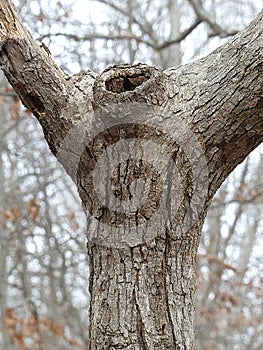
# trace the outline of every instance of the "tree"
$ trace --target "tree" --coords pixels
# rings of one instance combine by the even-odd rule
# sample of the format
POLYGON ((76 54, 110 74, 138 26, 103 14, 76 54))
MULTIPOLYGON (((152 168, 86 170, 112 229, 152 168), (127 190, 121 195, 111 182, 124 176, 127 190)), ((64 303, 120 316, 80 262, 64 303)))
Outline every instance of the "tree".
POLYGON ((90 305, 89 349, 194 349, 194 321, 196 273, 196 258, 202 225, 209 205, 216 191, 231 172, 263 140, 262 95, 262 13, 245 29, 223 46, 205 58, 188 65, 164 70, 140 64, 134 66, 122 65, 111 67, 99 75, 90 71, 72 76, 65 74, 56 64, 44 46, 39 47, 20 21, 11 2, 4 0, 1 5, 0 16, 2 26, 0 34, 1 52, 1 66, 7 78, 23 102, 34 114, 41 124, 50 149, 61 162, 76 184, 88 219, 91 307, 90 305))
POLYGON ((11 89, 6 87, 3 91, 10 95, 2 97, 1 126, 1 143, 0 147, 1 159, 0 168, 1 184, 0 219, 1 293, 0 297, 1 305, 1 331, 0 348, 7 350, 14 349, 16 343, 20 349, 30 349, 42 347, 59 349, 73 339, 78 339, 80 344, 87 338, 85 325, 86 321, 87 299, 86 295, 88 275, 85 252, 85 237, 77 232, 82 232, 77 223, 77 213, 74 213, 72 202, 74 202, 64 190, 62 201, 71 201, 71 210, 66 211, 67 219, 59 214, 59 198, 61 194, 59 189, 65 176, 63 169, 59 169, 57 163, 50 153, 35 120, 28 111, 21 107, 18 98, 11 89), (7 110, 10 105, 12 120, 8 116, 7 110), (32 318, 35 314, 39 317, 32 323, 32 318), (60 332, 63 325, 65 332, 60 332))

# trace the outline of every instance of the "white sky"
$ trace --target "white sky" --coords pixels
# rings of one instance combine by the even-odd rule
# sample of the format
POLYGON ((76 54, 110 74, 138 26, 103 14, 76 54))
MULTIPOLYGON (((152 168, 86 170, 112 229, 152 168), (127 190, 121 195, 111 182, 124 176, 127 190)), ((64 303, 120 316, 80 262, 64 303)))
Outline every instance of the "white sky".
POLYGON ((74 3, 74 7, 73 12, 77 19, 84 22, 88 23, 91 15, 92 19, 95 24, 98 24, 102 22, 105 17, 106 19, 105 5, 101 4, 96 1, 84 0, 75 0, 74 3))

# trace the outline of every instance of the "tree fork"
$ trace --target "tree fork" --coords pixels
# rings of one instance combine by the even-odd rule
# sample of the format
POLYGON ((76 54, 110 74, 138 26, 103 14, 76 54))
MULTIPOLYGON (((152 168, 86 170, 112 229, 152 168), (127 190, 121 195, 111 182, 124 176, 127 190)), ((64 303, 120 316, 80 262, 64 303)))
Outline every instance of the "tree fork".
POLYGON ((1 67, 9 81, 27 108, 31 110, 40 122, 49 146, 77 185, 88 219, 88 248, 90 260, 90 290, 91 296, 89 349, 178 349, 194 350, 194 307, 196 254, 203 222, 209 204, 215 192, 228 175, 263 139, 262 97, 263 75, 263 35, 262 31, 263 11, 259 14, 251 24, 224 45, 205 58, 188 65, 164 71, 145 65, 110 67, 99 76, 91 71, 73 76, 66 75, 43 48, 36 44, 18 17, 11 0, 2 0, 0 8, 0 49, 1 67), (107 196, 104 204, 98 193, 102 185, 108 185, 115 195, 114 200, 121 209, 129 199, 130 213, 112 208, 107 196), (105 163, 98 162, 108 148, 113 148, 119 141, 123 147, 116 152, 123 164, 112 171, 108 170, 110 155, 106 152, 105 163), (141 180, 145 182, 149 195, 139 209, 132 206, 135 194, 139 194, 139 201, 145 193, 140 192, 141 180), (165 153, 151 155, 145 160, 150 160, 157 166, 153 167, 140 159, 155 143, 156 151, 165 149, 165 153), (161 180, 162 170, 169 170, 172 163, 177 171, 174 177, 166 176, 165 181, 161 180), (133 154, 132 144, 127 142, 134 137, 138 141, 133 154), (124 148, 130 155, 129 159, 121 158, 124 148), (163 167, 163 159, 168 154, 167 168, 163 167), (146 229, 136 236, 141 225, 145 225, 146 229), (164 201, 160 200, 166 187, 167 193, 164 201), (99 167, 96 179, 91 173, 99 167), (106 181, 99 181, 104 170, 106 181), (174 206, 176 215, 171 214, 170 206, 174 206))

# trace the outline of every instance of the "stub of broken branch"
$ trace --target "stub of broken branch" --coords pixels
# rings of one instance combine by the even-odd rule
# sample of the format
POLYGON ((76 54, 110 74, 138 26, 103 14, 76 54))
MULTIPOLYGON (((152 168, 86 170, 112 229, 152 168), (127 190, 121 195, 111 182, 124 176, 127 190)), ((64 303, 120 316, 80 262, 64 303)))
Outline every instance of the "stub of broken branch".
POLYGON ((166 81, 164 73, 160 69, 143 64, 131 65, 126 64, 122 65, 117 65, 107 68, 102 74, 98 76, 94 84, 93 93, 95 105, 100 107, 112 103, 139 102, 147 102, 147 100, 153 102, 153 95, 155 95, 155 100, 161 101, 162 100, 161 96, 164 94, 166 81), (155 89, 157 85, 159 89, 155 89), (157 99, 156 93, 158 97, 157 99))

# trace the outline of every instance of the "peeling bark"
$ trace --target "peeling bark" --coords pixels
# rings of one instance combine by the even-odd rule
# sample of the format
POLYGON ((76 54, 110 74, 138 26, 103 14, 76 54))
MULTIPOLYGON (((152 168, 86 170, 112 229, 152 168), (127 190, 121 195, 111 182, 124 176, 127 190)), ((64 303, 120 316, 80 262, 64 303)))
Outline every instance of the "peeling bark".
POLYGON ((205 58, 191 64, 162 71, 156 68, 141 64, 134 66, 125 65, 110 67, 99 75, 90 72, 68 77, 56 64, 48 53, 34 41, 17 16, 11 1, 2 0, 0 10, 0 49, 1 67, 9 81, 27 108, 31 110, 42 125, 46 139, 52 151, 61 162, 77 186, 88 218, 88 248, 90 263, 90 292, 91 296, 89 338, 89 349, 178 349, 194 350, 195 284, 196 255, 203 221, 209 204, 215 192, 228 175, 263 139, 262 97, 263 69, 262 30, 263 12, 248 27, 223 46, 205 58), (117 159, 115 168, 111 170, 112 156, 108 150, 115 152, 117 159))

